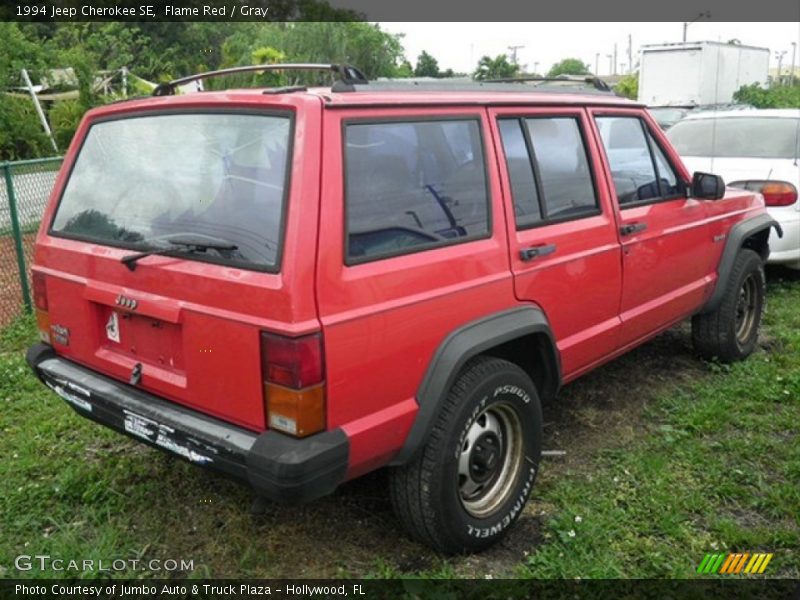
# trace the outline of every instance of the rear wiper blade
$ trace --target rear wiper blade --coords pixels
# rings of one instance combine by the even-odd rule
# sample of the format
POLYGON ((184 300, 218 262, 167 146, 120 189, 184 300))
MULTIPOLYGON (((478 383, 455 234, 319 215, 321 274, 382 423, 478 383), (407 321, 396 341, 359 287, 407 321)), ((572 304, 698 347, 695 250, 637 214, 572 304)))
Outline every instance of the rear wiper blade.
POLYGON ((205 252, 209 249, 228 251, 238 250, 238 246, 227 241, 209 236, 198 236, 179 237, 175 236, 152 241, 150 243, 166 241, 168 245, 129 255, 123 257, 119 260, 131 271, 135 270, 137 261, 148 256, 157 255, 169 255, 173 253, 193 252, 205 252))

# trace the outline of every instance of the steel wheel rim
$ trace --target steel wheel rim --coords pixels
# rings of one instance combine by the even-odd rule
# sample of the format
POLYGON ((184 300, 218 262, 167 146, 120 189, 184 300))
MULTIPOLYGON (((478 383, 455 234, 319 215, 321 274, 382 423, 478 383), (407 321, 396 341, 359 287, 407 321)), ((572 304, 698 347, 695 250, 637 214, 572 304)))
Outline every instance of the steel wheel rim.
POLYGON ((746 344, 752 334, 756 320, 756 308, 758 296, 757 291, 757 283, 755 277, 751 274, 745 280, 740 288, 736 306, 736 338, 740 345, 746 344))
POLYGON ((460 499, 463 507, 473 517, 484 518, 494 512, 507 501, 513 489, 524 458, 522 426, 519 416, 509 403, 498 403, 486 408, 472 422, 463 440, 459 454, 457 479, 460 499))

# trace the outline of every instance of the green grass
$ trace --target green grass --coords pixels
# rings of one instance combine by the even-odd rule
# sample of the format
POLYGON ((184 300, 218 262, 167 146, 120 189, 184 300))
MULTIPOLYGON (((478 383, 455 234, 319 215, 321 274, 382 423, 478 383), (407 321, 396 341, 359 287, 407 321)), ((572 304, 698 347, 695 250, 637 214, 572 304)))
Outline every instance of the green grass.
MULTIPOLYGON (((305 507, 270 506, 262 518, 249 516, 249 490, 120 436, 77 416, 31 375, 24 361, 24 348, 35 339, 32 321, 24 318, 0 333, 0 529, 0 576, 54 577, 59 573, 36 568, 19 574, 13 567, 15 556, 44 554, 67 559, 194 559, 193 577, 312 577, 579 577, 697 577, 694 570, 706 552, 759 551, 775 553, 766 575, 800 578, 800 284, 797 276, 782 280, 779 273, 770 275, 768 308, 761 348, 747 361, 730 366, 702 362, 692 355, 685 325, 565 388, 556 406, 545 408, 545 447, 566 449, 567 457, 545 461, 530 507, 502 544, 480 556, 444 558, 405 539, 397 528, 384 495, 385 482, 381 472, 347 485, 332 496, 305 507)), ((163 576, 163 572, 144 570, 116 574, 140 577, 163 576)))

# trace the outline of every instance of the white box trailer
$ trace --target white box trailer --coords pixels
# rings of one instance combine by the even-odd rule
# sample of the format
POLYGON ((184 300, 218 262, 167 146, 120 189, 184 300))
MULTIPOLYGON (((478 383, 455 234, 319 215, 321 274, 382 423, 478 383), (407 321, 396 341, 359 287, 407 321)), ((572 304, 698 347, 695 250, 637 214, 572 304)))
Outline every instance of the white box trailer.
POLYGON ((756 83, 767 86, 770 49, 750 46, 705 41, 642 46, 639 81, 638 100, 650 106, 701 105, 723 104, 732 102, 734 93, 742 86, 756 83))

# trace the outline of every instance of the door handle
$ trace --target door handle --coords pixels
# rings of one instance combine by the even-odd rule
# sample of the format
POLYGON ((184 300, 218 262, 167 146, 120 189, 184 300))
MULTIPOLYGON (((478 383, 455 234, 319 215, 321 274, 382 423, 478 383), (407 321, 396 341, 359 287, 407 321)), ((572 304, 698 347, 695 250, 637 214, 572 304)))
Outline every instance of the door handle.
POLYGON ((640 223, 632 223, 624 225, 620 228, 620 234, 624 236, 632 235, 632 234, 643 231, 647 228, 647 224, 639 222, 640 223))
POLYGON ((534 246, 526 248, 520 250, 520 258, 524 261, 528 261, 538 257, 545 256, 554 253, 556 250, 556 244, 545 244, 547 245, 534 246))

